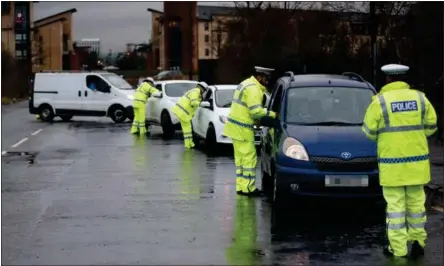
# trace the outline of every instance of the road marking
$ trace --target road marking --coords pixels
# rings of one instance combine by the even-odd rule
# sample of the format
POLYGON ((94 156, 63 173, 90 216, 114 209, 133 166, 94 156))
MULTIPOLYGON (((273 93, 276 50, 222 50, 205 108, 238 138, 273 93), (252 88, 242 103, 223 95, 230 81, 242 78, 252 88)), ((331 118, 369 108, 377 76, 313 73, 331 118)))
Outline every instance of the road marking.
POLYGON ((28 140, 28 138, 26 137, 24 138, 12 146, 12 148, 16 148, 17 147, 28 140))
POLYGON ((40 129, 36 131, 31 134, 33 136, 34 136, 41 132, 43 130, 41 129, 40 129))
POLYGON ((8 151, 2 151, 2 155, 5 155, 7 152, 8 151))

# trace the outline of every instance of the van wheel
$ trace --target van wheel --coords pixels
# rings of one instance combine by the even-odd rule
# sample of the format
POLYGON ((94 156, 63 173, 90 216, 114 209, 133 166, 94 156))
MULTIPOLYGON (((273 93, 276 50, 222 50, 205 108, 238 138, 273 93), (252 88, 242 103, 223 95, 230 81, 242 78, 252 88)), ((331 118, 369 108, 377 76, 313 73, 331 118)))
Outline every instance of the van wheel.
POLYGON ((61 115, 60 118, 65 122, 69 122, 73 117, 73 115, 61 115))
POLYGON ((163 137, 169 139, 173 137, 175 132, 175 130, 170 117, 168 113, 164 111, 161 116, 161 125, 163 133, 163 137))
POLYGON ((40 107, 39 114, 41 120, 47 122, 49 122, 53 120, 55 115, 50 105, 45 104, 40 107))
POLYGON ((127 117, 126 112, 125 114, 125 110, 123 107, 116 105, 118 106, 114 106, 110 109, 109 114, 110 118, 116 123, 121 123, 125 121, 127 117))

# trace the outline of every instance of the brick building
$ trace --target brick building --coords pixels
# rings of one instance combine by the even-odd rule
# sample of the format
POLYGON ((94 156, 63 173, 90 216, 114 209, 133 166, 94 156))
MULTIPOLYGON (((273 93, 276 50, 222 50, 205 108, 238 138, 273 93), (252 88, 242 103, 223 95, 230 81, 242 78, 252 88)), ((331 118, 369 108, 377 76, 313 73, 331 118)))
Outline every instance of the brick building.
POLYGON ((197 15, 197 2, 186 2, 164 1, 164 12, 151 9, 147 10, 152 13, 153 23, 152 41, 153 43, 151 55, 148 60, 153 61, 148 64, 152 69, 158 68, 167 69, 175 67, 188 71, 191 69, 194 74, 197 71, 198 59, 197 15))
POLYGON ((72 28, 72 14, 78 11, 74 8, 34 21, 32 29, 32 44, 33 56, 32 60, 33 66, 33 73, 42 70, 66 70, 71 68, 71 58, 70 54, 73 53, 72 28))
POLYGON ((71 9, 34 21, 33 8, 36 2, 24 2, 2 1, 2 49, 10 52, 21 65, 26 65, 26 68, 34 72, 42 70, 62 70, 71 68, 71 54, 74 52, 72 46, 72 14, 76 12, 76 9, 71 9))

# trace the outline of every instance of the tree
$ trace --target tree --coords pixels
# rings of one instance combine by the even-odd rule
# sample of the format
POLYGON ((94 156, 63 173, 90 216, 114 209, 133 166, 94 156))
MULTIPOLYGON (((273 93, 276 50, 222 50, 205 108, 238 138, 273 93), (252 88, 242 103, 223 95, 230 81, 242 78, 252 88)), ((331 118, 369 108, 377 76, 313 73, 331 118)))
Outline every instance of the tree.
POLYGON ((43 37, 40 33, 39 29, 37 28, 36 28, 32 30, 31 43, 31 60, 33 69, 38 70, 40 70, 40 67, 44 64, 47 57, 46 53, 43 49, 43 37))
POLYGON ((211 44, 211 49, 210 53, 218 58, 221 54, 223 45, 226 40, 227 30, 223 21, 219 20, 218 19, 216 27, 212 28, 212 32, 211 37, 212 35, 211 44))
POLYGON ((116 66, 121 70, 141 70, 146 69, 146 58, 138 54, 137 49, 134 49, 133 51, 125 53, 119 53, 119 54, 116 60, 116 66))
POLYGON ((305 2, 236 2, 232 19, 223 23, 219 36, 216 34, 219 57, 220 61, 218 74, 227 81, 236 81, 250 74, 254 65, 261 65, 272 67, 278 66, 285 58, 289 54, 293 53, 297 47, 297 38, 291 34, 295 31, 297 16, 297 8, 309 5, 305 2), (219 45, 222 41, 224 45, 219 45))
POLYGON ((106 57, 105 58, 105 64, 109 66, 109 65, 113 65, 114 64, 114 60, 112 52, 112 50, 109 50, 109 51, 106 57))

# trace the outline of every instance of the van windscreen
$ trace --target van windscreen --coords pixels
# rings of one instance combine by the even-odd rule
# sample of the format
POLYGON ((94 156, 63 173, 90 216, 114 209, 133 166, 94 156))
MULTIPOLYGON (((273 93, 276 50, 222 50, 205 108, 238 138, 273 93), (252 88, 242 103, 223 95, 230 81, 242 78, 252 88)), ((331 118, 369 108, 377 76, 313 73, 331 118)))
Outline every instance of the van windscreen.
POLYGON ((122 90, 133 90, 134 88, 125 80, 119 76, 115 74, 111 73, 107 74, 102 74, 103 79, 104 78, 115 87, 122 90))

